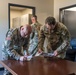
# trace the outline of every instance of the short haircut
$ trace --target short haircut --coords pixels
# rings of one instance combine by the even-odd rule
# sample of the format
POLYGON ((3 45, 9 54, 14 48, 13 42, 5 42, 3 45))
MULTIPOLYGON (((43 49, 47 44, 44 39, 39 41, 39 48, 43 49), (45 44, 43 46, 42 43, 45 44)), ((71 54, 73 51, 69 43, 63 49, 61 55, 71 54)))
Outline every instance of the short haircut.
POLYGON ((34 16, 37 21, 37 16, 36 15, 32 15, 33 18, 34 16))
POLYGON ((50 16, 46 18, 45 23, 46 24, 51 25, 55 25, 56 23, 56 21, 54 17, 50 17, 50 16))

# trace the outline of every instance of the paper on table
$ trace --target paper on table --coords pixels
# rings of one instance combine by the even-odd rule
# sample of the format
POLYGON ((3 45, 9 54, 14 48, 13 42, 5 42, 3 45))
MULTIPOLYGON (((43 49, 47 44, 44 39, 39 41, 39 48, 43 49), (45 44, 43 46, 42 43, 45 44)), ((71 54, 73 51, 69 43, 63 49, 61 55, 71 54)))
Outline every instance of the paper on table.
POLYGON ((54 56, 54 53, 47 53, 48 56, 54 56))
MULTIPOLYGON (((30 61, 32 59, 33 55, 29 55, 28 57, 27 55, 27 61, 30 61)), ((42 53, 37 52, 35 56, 39 56, 43 53, 41 52, 42 53)))
POLYGON ((42 55, 45 57, 53 57, 54 55, 54 53, 43 53, 42 55))

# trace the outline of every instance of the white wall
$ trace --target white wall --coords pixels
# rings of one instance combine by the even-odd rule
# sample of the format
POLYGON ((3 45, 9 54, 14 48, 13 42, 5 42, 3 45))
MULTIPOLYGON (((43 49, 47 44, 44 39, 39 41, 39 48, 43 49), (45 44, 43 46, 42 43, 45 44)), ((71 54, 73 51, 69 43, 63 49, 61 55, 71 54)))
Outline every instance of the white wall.
POLYGON ((12 19, 18 17, 20 17, 22 14, 22 12, 18 10, 11 10, 10 13, 10 25, 11 23, 10 28, 12 28, 12 19))
POLYGON ((72 5, 76 4, 76 0, 54 0, 54 16, 57 20, 58 22, 59 20, 59 8, 61 8, 72 5))
POLYGON ((32 9, 26 9, 22 11, 22 15, 27 14, 32 14, 32 9))
POLYGON ((13 28, 12 21, 13 18, 22 17, 20 16, 30 13, 28 14, 32 14, 32 9, 27 9, 20 11, 22 10, 17 10, 11 9, 10 12, 10 28, 13 28))
MULTIPOLYGON (((32 6, 36 7, 36 14, 42 14, 43 12, 44 16, 48 17, 46 16, 46 13, 47 15, 53 15, 53 0, 7 0, 5 1, 5 0, 0 0, 0 61, 2 59, 2 51, 1 51, 2 48, 1 48, 2 47, 2 43, 3 43, 5 37, 5 35, 8 29, 8 3, 22 4, 21 5, 32 6), (45 14, 44 13, 45 13, 45 14)), ((39 15, 36 15, 39 16, 40 19, 42 19, 42 21, 44 22, 44 18, 43 18, 43 15, 40 16, 39 15)))

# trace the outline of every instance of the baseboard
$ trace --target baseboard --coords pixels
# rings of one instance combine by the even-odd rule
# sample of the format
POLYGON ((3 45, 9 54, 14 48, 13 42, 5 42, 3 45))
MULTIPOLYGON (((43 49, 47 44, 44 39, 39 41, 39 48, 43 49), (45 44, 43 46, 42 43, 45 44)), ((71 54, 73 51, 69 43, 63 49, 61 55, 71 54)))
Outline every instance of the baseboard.
POLYGON ((0 71, 4 70, 3 66, 2 68, 1 66, 0 71))

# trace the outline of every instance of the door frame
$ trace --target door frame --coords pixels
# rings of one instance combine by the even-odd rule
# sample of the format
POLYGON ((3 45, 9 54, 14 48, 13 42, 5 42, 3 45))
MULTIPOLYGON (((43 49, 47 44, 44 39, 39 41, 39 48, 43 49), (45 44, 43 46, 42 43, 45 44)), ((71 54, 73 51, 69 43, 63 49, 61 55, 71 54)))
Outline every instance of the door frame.
POLYGON ((71 8, 76 7, 76 4, 68 6, 67 6, 59 9, 59 21, 63 23, 62 18, 65 18, 63 16, 65 12, 65 9, 67 9, 71 8))
POLYGON ((18 4, 8 3, 8 26, 9 24, 8 29, 10 29, 10 6, 20 7, 25 8, 32 9, 32 14, 35 15, 36 9, 35 7, 31 6, 22 5, 18 4))

